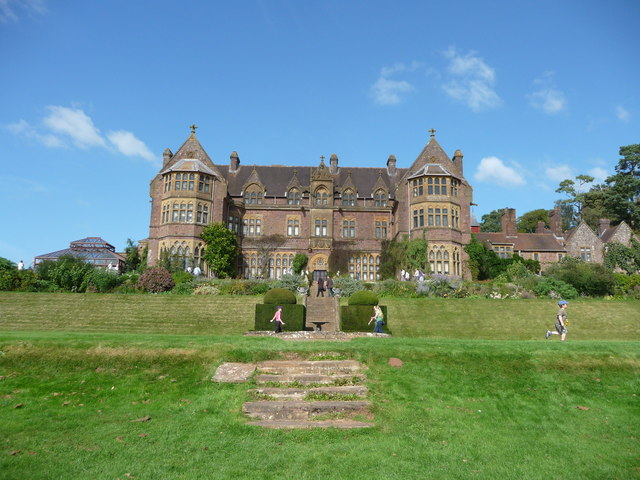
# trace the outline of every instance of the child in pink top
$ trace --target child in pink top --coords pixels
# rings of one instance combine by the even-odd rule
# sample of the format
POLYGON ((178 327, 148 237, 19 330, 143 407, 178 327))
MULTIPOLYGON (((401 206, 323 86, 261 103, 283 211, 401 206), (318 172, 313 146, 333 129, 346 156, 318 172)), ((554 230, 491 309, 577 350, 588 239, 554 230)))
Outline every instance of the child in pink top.
POLYGON ((269 321, 272 322, 275 320, 276 325, 275 326, 275 333, 280 333, 282 330, 281 326, 286 324, 281 319, 282 306, 278 306, 273 318, 269 321))

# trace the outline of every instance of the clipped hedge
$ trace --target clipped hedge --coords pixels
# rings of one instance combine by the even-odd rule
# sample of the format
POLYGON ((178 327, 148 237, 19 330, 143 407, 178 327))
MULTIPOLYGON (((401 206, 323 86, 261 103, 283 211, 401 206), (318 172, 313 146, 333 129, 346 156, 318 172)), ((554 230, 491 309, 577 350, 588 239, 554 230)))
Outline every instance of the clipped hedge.
POLYGON ((372 306, 378 304, 378 299, 377 295, 373 292, 368 290, 362 290, 354 293, 349 297, 348 302, 349 305, 363 305, 372 306))
MULTIPOLYGON (((285 323, 282 327, 282 331, 300 331, 304 330, 306 318, 306 308, 304 305, 292 304, 277 304, 282 306, 282 319, 285 323)), ((272 304, 255 304, 255 319, 254 330, 258 331, 275 330, 275 322, 270 322, 276 311, 277 307, 272 304)))
POLYGON ((272 288, 265 294, 263 302, 267 305, 275 305, 296 304, 297 300, 295 294, 291 291, 287 289, 283 288, 272 288))
MULTIPOLYGON (((347 332, 372 332, 375 326, 373 321, 369 326, 368 323, 374 313, 372 305, 349 305, 341 307, 341 330, 347 332)), ((383 305, 379 306, 383 310, 385 324, 383 328, 386 333, 390 333, 388 329, 388 322, 387 307, 383 305)))

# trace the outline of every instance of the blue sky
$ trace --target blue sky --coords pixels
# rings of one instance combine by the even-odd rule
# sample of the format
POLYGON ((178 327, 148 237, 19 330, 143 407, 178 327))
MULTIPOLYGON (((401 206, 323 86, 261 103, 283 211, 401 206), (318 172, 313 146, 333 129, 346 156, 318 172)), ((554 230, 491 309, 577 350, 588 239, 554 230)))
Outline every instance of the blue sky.
POLYGON ((99 235, 122 251, 128 239, 146 239, 150 220, 149 183, 158 171, 165 147, 175 152, 189 135, 189 124, 198 124, 197 136, 215 163, 227 164, 232 151, 237 151, 242 164, 312 165, 336 152, 342 166, 384 166, 390 153, 396 156, 399 167, 409 167, 429 140, 429 128, 436 128, 436 139, 450 156, 459 148, 464 154, 465 177, 473 185, 476 217, 502 207, 516 207, 518 215, 537 208, 552 208, 560 180, 588 173, 601 180, 614 172, 619 146, 640 143, 640 2, 634 0, 588 1, 355 1, 311 0, 161 1, 0 0, 0 144, 2 148, 0 256, 31 265, 34 256, 65 248, 72 240, 99 235))

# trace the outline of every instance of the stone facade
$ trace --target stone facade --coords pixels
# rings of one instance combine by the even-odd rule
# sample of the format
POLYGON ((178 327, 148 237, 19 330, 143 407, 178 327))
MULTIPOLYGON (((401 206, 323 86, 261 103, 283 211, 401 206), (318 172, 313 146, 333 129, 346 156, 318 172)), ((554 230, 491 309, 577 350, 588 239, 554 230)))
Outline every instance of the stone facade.
POLYGON ((592 229, 583 221, 577 227, 570 231, 566 237, 565 245, 568 255, 578 258, 581 258, 585 261, 590 262, 603 263, 604 259, 604 243, 592 229))
POLYGON ((463 246, 470 242, 472 188, 463 176, 463 155, 458 149, 450 159, 437 142, 433 130, 428 143, 409 168, 399 168, 392 154, 384 165, 376 167, 341 167, 337 155, 332 155, 327 166, 323 156, 318 166, 243 166, 236 152, 231 153, 229 165, 214 164, 198 140, 193 126, 192 133, 174 155, 168 148, 164 153, 163 166, 150 184, 151 210, 149 238, 143 241, 148 247, 148 263, 155 266, 163 255, 170 255, 186 266, 199 266, 205 273, 207 268, 201 257, 205 246, 200 236, 204 227, 211 222, 222 222, 237 234, 240 247, 237 270, 238 276, 247 278, 261 276, 277 278, 291 269, 294 254, 305 253, 309 258, 309 269, 317 275, 337 268, 329 264, 331 253, 337 249, 347 249, 349 273, 354 277, 373 282, 379 278, 381 246, 383 240, 410 238, 425 238, 429 244, 428 262, 433 272, 468 277, 467 256, 463 246))

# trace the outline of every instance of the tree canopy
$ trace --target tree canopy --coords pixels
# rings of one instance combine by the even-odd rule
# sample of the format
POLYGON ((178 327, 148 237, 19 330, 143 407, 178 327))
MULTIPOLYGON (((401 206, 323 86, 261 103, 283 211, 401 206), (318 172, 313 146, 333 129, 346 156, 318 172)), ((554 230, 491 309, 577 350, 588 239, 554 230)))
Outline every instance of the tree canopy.
POLYGON ((481 232, 500 232, 502 229, 502 220, 501 220, 504 209, 498 209, 492 211, 487 214, 483 215, 480 222, 480 228, 481 232))
POLYGON ((517 227, 517 231, 521 233, 535 233, 538 222, 540 221, 544 222, 546 227, 549 227, 550 222, 549 217, 549 211, 545 209, 538 209, 527 212, 518 218, 516 222, 517 227))
POLYGON ((235 276, 235 268, 237 260, 237 240, 235 234, 226 228, 222 222, 216 222, 204 227, 201 237, 205 242, 206 246, 203 257, 211 270, 214 276, 221 278, 231 277, 235 276))

